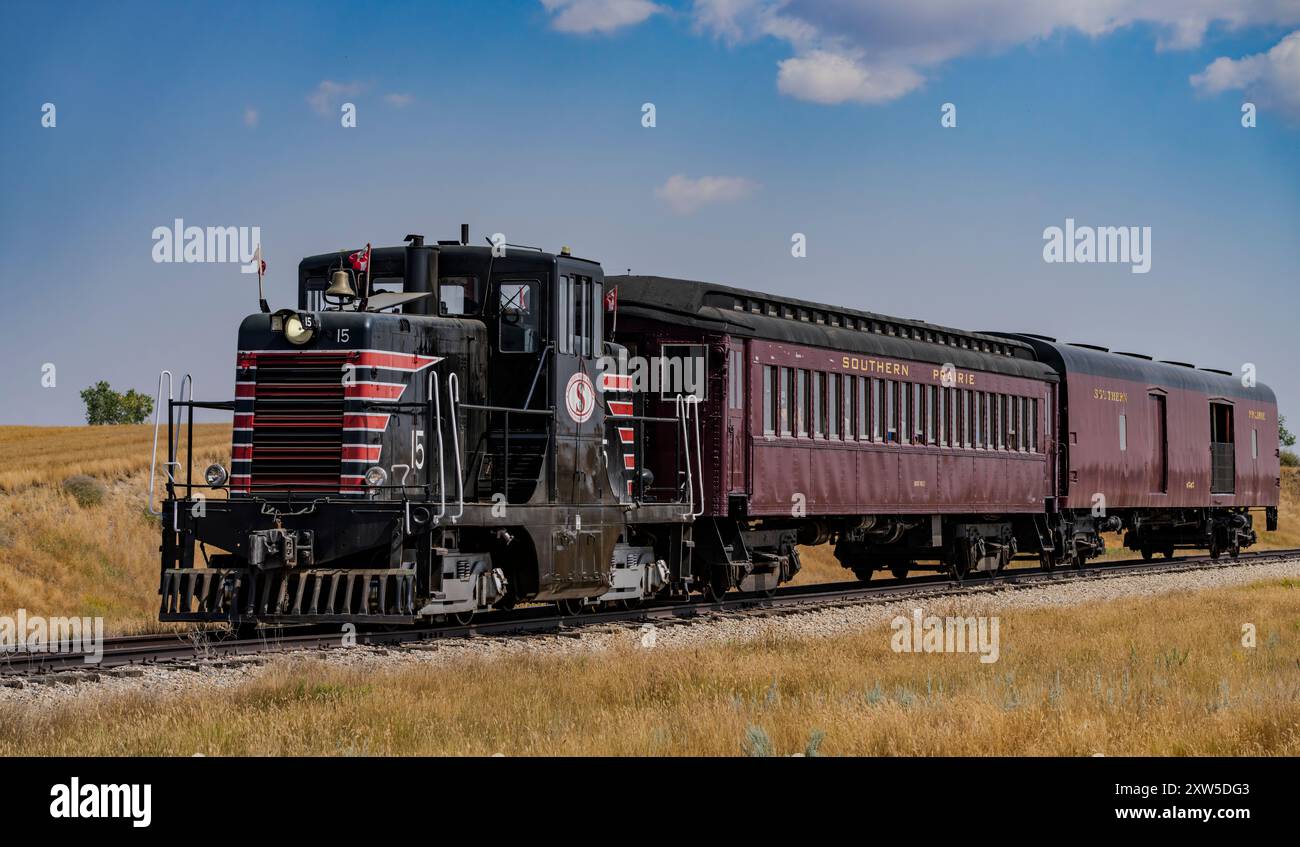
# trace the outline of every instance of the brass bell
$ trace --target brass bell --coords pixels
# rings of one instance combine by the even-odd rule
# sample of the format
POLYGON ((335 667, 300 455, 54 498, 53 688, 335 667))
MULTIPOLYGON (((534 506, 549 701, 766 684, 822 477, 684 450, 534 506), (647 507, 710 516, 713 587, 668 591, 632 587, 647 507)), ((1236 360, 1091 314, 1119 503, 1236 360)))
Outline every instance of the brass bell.
POLYGON ((325 292, 325 296, 333 296, 343 298, 349 300, 355 299, 357 295, 351 283, 351 275, 345 270, 340 269, 333 272, 331 276, 331 283, 329 287, 325 292))

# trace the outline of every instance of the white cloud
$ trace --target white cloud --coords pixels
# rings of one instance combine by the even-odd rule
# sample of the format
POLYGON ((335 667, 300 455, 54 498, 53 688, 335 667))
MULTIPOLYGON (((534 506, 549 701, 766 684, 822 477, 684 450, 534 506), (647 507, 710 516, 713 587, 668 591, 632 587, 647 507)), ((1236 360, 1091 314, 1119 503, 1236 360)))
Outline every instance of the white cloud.
POLYGON ((404 108, 414 102, 414 96, 407 93, 399 93, 395 92, 386 94, 383 97, 384 101, 395 108, 404 108))
POLYGON ((258 110, 250 107, 245 109, 243 116, 243 121, 246 126, 252 128, 257 126, 260 118, 258 110))
POLYGON ((1200 93, 1210 95, 1232 90, 1241 90, 1259 105, 1276 108, 1293 119, 1300 119, 1300 30, 1291 33, 1265 53, 1260 53, 1237 59, 1222 57, 1216 59, 1201 72, 1190 77, 1191 84, 1200 93))
POLYGON ((866 66, 854 57, 821 50, 814 51, 778 62, 778 91, 799 99, 825 104, 834 104, 846 102, 877 103, 886 102, 903 96, 921 85, 924 78, 907 66, 866 66))
POLYGON ((1300 4, 1293 0, 980 0, 769 0, 695 0, 691 12, 696 30, 731 44, 770 38, 789 44, 793 57, 778 62, 778 88, 789 96, 821 103, 884 103, 916 90, 939 65, 955 58, 1004 50, 1070 31, 1096 38, 1135 24, 1149 24, 1156 30, 1158 51, 1198 47, 1212 24, 1235 30, 1252 25, 1300 25, 1300 4))
POLYGON ((543 7, 552 16, 551 27, 559 31, 579 34, 594 33, 608 33, 623 27, 637 25, 654 15, 667 10, 649 0, 541 0, 543 7))
POLYGON ((325 116, 337 111, 344 99, 358 95, 364 90, 364 86, 358 82, 341 83, 328 80, 323 80, 312 93, 307 96, 307 101, 318 114, 325 116))
POLYGON ((752 181, 741 177, 705 176, 693 179, 684 175, 678 174, 670 177, 664 184, 655 190, 655 194, 678 215, 690 215, 706 204, 735 200, 747 196, 757 187, 752 181))

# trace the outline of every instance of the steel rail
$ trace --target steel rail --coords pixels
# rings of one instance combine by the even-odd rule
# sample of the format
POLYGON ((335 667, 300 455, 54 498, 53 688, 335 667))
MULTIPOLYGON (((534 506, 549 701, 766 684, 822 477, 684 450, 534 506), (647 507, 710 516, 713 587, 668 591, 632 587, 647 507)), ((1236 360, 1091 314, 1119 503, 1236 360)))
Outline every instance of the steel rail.
POLYGON ((1156 563, 1137 559, 1101 562, 1078 569, 1059 568, 1048 571, 1037 568, 1005 570, 999 573, 968 575, 964 581, 941 575, 864 584, 856 581, 785 587, 773 593, 735 593, 713 601, 702 597, 661 600, 630 608, 593 610, 572 615, 560 615, 552 605, 488 612, 472 623, 417 626, 399 630, 364 630, 346 632, 337 624, 270 628, 249 639, 237 639, 227 630, 196 630, 159 634, 122 636, 104 639, 102 659, 97 663, 85 663, 85 653, 0 651, 0 680, 63 671, 71 682, 87 674, 110 673, 127 666, 196 667, 194 663, 226 657, 342 647, 348 641, 360 646, 403 646, 459 638, 568 633, 600 625, 628 626, 661 623, 684 623, 732 614, 786 614, 852 605, 889 603, 903 598, 920 599, 1034 588, 1053 584, 1228 568, 1297 557, 1300 549, 1243 551, 1239 558, 1177 557, 1156 563))

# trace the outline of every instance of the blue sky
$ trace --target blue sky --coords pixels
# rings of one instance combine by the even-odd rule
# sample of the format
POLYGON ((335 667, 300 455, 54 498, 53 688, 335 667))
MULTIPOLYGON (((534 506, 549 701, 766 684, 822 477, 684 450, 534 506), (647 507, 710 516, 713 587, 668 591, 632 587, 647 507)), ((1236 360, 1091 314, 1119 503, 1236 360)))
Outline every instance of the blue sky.
POLYGON ((1001 0, 967 21, 970 4, 819 1, 656 4, 645 0, 549 0, 545 3, 404 4, 47 4, 8 11, 12 32, 28 33, 0 55, 0 246, 12 260, 2 286, 7 313, 0 424, 80 423, 79 390, 99 379, 151 392, 159 368, 194 373, 201 397, 231 394, 236 324, 256 306, 255 280, 230 264, 154 264, 151 231, 180 217, 193 226, 261 226, 272 306, 290 305, 300 256, 363 243, 397 244, 408 231, 448 239, 467 221, 476 240, 499 230, 511 240, 598 258, 609 273, 633 271, 711 280, 975 329, 1030 331, 1234 371, 1250 361, 1296 423, 1300 418, 1300 375, 1296 374, 1300 208, 1300 42, 1300 3, 1186 3, 1169 13, 1113 0, 1094 16, 1083 5, 1001 0), (1152 227, 1152 270, 1137 275, 1125 265, 1045 264, 1042 231, 1070 217, 1083 225, 1152 227), (340 127, 340 102, 356 104, 357 127, 340 127), (1257 103, 1258 126, 1241 127, 1241 103, 1257 103), (942 103, 957 106, 957 127, 940 127, 942 103), (808 257, 790 256, 794 232, 807 235, 808 257), (57 365, 57 387, 41 387, 43 364, 57 365), (45 102, 56 104, 57 127, 40 125, 45 102), (641 126, 644 102, 655 103, 657 126, 641 126))

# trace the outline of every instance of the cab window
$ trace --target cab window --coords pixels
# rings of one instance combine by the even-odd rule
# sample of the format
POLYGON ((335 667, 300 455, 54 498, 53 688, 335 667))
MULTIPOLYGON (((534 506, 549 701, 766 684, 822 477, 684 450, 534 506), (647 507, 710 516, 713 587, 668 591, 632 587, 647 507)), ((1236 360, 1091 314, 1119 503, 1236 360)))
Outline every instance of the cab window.
POLYGON ((503 281, 499 285, 499 309, 498 313, 499 345, 502 352, 536 353, 539 348, 540 315, 537 306, 538 283, 534 280, 503 281))
POLYGON ((476 315, 480 313, 482 302, 477 278, 472 276, 439 277, 439 308, 441 314, 455 316, 476 315))

